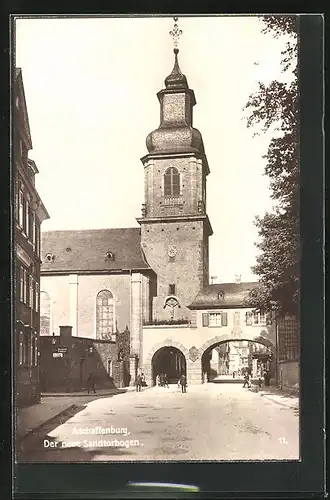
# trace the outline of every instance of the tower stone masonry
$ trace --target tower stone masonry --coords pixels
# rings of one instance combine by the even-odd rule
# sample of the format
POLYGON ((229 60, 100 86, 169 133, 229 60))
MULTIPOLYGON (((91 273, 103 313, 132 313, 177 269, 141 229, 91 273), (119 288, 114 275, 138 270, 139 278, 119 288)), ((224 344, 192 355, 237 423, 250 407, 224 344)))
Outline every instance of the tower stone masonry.
POLYGON ((209 281, 209 247, 208 238, 213 233, 206 211, 206 178, 210 171, 204 149, 202 137, 199 131, 193 127, 193 107, 196 103, 194 92, 189 88, 186 77, 181 72, 178 61, 178 49, 174 49, 175 59, 173 70, 165 80, 165 88, 157 94, 160 104, 160 126, 148 135, 146 142, 148 154, 141 159, 144 167, 145 183, 145 200, 142 211, 142 217, 137 219, 141 226, 141 243, 146 259, 157 275, 157 294, 153 300, 153 320, 164 320, 173 318, 190 320, 191 312, 187 307, 199 292, 209 281), (174 296, 177 300, 177 306, 171 317, 171 311, 166 306, 166 299, 174 296))

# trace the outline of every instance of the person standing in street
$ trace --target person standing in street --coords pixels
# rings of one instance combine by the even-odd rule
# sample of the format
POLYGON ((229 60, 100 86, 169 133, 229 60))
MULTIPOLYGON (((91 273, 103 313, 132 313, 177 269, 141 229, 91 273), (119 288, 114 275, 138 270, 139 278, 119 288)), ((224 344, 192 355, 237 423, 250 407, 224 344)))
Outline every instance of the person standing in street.
POLYGON ((136 379, 136 391, 139 392, 141 391, 142 381, 141 375, 138 375, 136 379))
POLYGON ((88 395, 92 389, 95 395, 96 393, 96 386, 94 378, 92 373, 88 375, 87 381, 87 385, 88 395))
POLYGON ((186 393, 187 382, 185 374, 182 374, 180 379, 181 391, 182 393, 186 393))
POLYGON ((169 388, 167 375, 165 372, 164 377, 164 387, 169 388))
POLYGON ((243 388, 247 387, 246 386, 246 384, 249 389, 250 385, 250 376, 248 371, 245 373, 244 380, 243 388))

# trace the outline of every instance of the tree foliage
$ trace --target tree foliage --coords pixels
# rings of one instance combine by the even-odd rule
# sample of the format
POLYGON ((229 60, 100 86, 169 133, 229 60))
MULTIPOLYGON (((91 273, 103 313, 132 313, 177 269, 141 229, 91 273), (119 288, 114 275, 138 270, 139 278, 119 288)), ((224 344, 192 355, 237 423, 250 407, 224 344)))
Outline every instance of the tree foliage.
POLYGON ((299 73, 298 56, 298 33, 296 16, 265 16, 261 18, 263 25, 262 32, 277 38, 285 34, 288 39, 285 50, 282 51, 282 72, 292 71, 292 80, 288 83, 275 80, 267 85, 259 82, 259 89, 250 96, 245 108, 249 113, 247 120, 247 127, 261 126, 263 132, 273 131, 273 135, 264 158, 266 162, 265 173, 270 181, 271 197, 277 204, 272 213, 267 213, 262 217, 256 217, 255 224, 258 230, 259 240, 256 245, 259 251, 253 271, 260 279, 262 286, 255 289, 248 299, 248 304, 254 307, 268 310, 276 308, 283 313, 297 314, 299 306, 299 193, 299 108, 298 77, 299 73))

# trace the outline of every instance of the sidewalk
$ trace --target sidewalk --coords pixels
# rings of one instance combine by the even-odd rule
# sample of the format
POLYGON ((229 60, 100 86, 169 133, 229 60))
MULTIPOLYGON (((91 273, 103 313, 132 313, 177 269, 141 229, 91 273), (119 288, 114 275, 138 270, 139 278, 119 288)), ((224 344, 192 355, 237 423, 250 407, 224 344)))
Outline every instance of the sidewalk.
POLYGON ((93 396, 100 396, 118 394, 127 392, 133 389, 130 387, 126 387, 128 388, 116 389, 117 388, 111 389, 97 389, 95 394, 91 392, 88 394, 87 390, 74 392, 65 393, 59 392, 54 393, 48 392, 42 393, 41 396, 42 398, 55 397, 70 397, 93 396))
POLYGON ((96 394, 87 394, 87 392, 65 393, 50 393, 42 394, 40 403, 27 407, 18 409, 16 417, 16 436, 20 442, 38 430, 45 425, 58 418, 66 413, 70 414, 76 412, 88 403, 102 397, 115 395, 133 391, 136 387, 130 387, 123 389, 99 389, 96 394))
MULTIPOLYGON (((299 410, 299 398, 296 394, 288 392, 282 391, 279 388, 272 386, 267 387, 263 386, 258 392, 260 396, 262 396, 274 402, 283 406, 297 410, 299 410)), ((256 391, 251 388, 250 390, 256 391)))

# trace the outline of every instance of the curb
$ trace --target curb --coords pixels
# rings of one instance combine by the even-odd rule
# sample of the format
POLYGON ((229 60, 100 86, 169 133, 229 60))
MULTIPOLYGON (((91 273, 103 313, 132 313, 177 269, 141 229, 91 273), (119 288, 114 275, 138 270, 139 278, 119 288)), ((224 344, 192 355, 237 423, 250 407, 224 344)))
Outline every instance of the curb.
MULTIPOLYGON (((297 409, 297 406, 296 408, 295 404, 289 405, 276 400, 270 397, 268 396, 270 395, 260 394, 260 396, 262 396, 271 401, 281 406, 291 409, 297 409)), ((299 402, 298 404, 298 408, 299 410, 299 402)))
POLYGON ((41 430, 44 426, 49 424, 56 420, 58 418, 63 415, 70 410, 78 409, 80 408, 73 404, 48 419, 40 424, 36 427, 32 429, 31 429, 23 435, 22 436, 18 436, 17 439, 18 444, 20 444, 28 437, 32 435, 41 430))
POLYGON ((99 397, 112 395, 123 394, 130 391, 126 390, 122 390, 118 389, 118 390, 113 389, 115 390, 110 390, 108 391, 110 392, 102 393, 95 393, 97 394, 91 393, 92 394, 85 393, 81 394, 73 393, 58 393, 60 394, 54 393, 41 393, 41 398, 56 397, 56 398, 65 397, 82 397, 95 396, 99 397))

